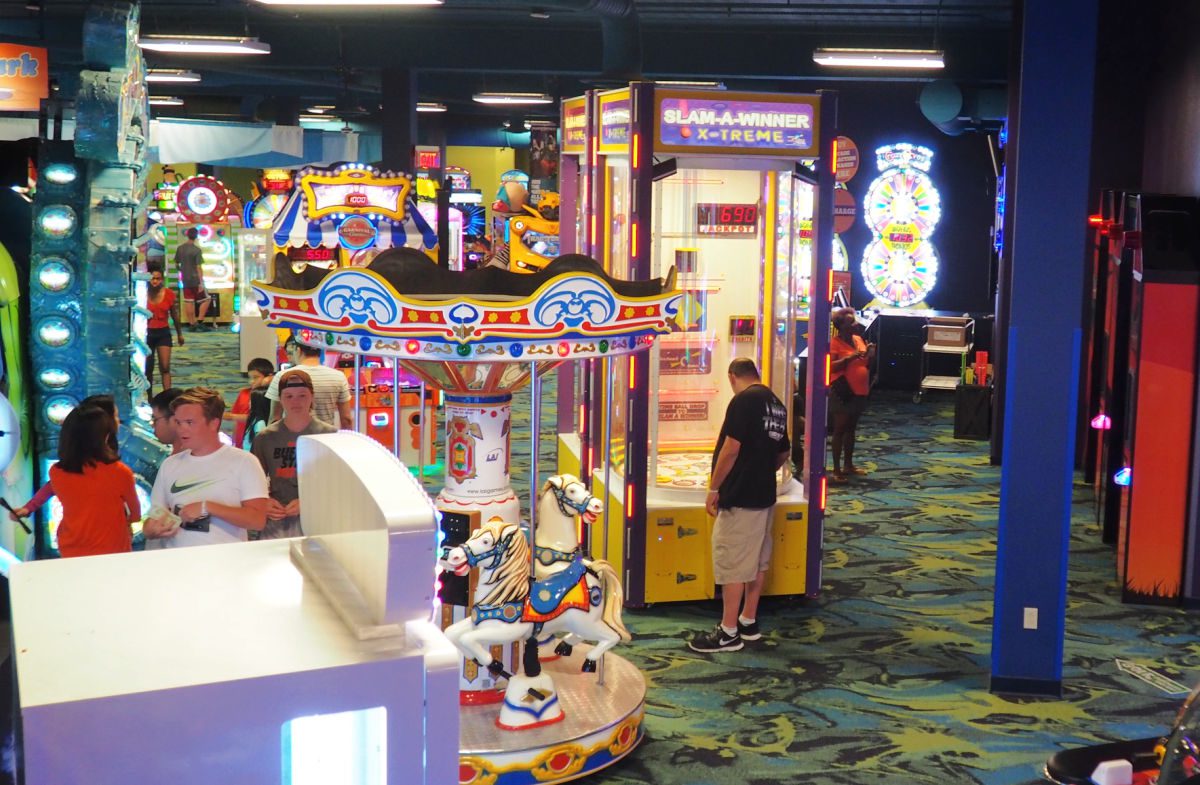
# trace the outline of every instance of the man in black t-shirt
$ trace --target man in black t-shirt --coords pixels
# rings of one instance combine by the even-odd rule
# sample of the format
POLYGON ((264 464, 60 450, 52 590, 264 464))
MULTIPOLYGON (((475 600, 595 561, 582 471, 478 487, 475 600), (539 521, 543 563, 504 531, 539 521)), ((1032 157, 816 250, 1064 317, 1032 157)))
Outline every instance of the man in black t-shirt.
POLYGON ((777 396, 762 383, 753 359, 738 358, 730 363, 728 374, 734 395, 728 406, 715 451, 705 509, 715 517, 712 547, 715 582, 722 587, 723 613, 721 624, 714 630, 697 635, 688 645, 693 650, 703 652, 740 650, 744 640, 758 641, 761 637, 756 619, 757 607, 771 554, 771 523, 776 497, 776 472, 789 458, 790 445, 787 433, 787 410, 777 396))

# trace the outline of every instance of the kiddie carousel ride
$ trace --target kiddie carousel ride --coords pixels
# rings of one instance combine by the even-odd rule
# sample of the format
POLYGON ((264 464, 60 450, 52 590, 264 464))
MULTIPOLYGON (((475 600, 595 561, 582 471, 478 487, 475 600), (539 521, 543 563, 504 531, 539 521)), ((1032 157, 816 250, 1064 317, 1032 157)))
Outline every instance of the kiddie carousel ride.
POLYGON ((386 357, 445 393, 446 486, 437 496, 443 531, 442 622, 466 656, 462 671, 460 783, 560 782, 593 772, 626 755, 641 739, 645 685, 639 670, 607 649, 628 635, 619 620, 623 594, 615 572, 581 551, 576 520, 592 522, 602 508, 577 479, 551 477, 530 517, 531 536, 519 528, 521 504, 509 481, 512 391, 531 385, 533 488, 537 488, 540 376, 570 360, 634 356, 650 347, 655 335, 669 331, 679 304, 672 271, 665 280, 629 281, 608 276, 592 259, 577 255, 560 257, 535 274, 520 275, 492 268, 457 273, 438 266, 414 248, 385 251, 364 269, 337 269, 302 290, 279 281, 255 284, 260 307, 270 324, 295 328, 299 341, 331 350, 386 357), (574 634, 557 649, 562 656, 541 665, 536 640, 558 631, 574 634), (572 645, 580 640, 596 644, 590 648, 572 645), (519 661, 525 673, 513 678, 519 661))
POLYGON ((604 524, 593 528, 595 555, 612 561, 624 577, 627 605, 712 598, 711 520, 704 507, 713 450, 732 393, 726 371, 735 357, 753 358, 765 383, 788 407, 794 408, 795 351, 801 294, 808 296, 806 317, 822 328, 809 330, 805 408, 790 419, 804 422, 805 465, 780 470, 773 524, 773 551, 764 594, 814 596, 820 591, 825 493, 824 458, 830 302, 833 296, 834 94, 809 95, 663 89, 647 82, 587 95, 563 105, 562 247, 600 259, 612 276, 645 277, 676 268, 682 295, 676 321, 649 353, 626 358, 592 360, 574 381, 559 379, 559 471, 584 477, 605 505, 604 524))

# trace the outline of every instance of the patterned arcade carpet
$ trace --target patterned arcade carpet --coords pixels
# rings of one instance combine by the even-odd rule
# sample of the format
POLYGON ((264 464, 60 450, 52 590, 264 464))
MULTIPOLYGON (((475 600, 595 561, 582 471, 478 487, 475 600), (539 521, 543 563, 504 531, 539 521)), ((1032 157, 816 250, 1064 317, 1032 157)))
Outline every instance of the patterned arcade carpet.
MULTIPOLYGON (((635 640, 621 652, 644 670, 648 684, 647 740, 627 760, 588 780, 592 783, 730 784, 803 783, 862 785, 874 783, 1021 785, 1038 781, 1044 759, 1058 748, 1155 735, 1166 731, 1181 700, 1118 670, 1115 659, 1133 660, 1190 687, 1200 673, 1197 617, 1182 610, 1126 606, 1118 603, 1112 550, 1101 543, 1089 489, 1077 486, 1073 529, 1064 674, 1065 696, 1060 700, 1000 697, 987 692, 999 471, 988 465, 985 443, 953 440, 951 398, 933 397, 915 405, 905 396, 878 394, 861 426, 859 461, 871 474, 835 491, 830 500, 822 597, 815 601, 768 599, 760 616, 765 639, 735 654, 699 655, 684 647, 687 636, 716 622, 717 603, 666 605, 625 613, 635 640)), ((180 384, 205 380, 225 390, 236 390, 236 341, 227 335, 200 335, 176 358, 180 384)), ((518 422, 514 442, 514 478, 521 477, 530 452, 518 422)), ((543 472, 553 470, 551 411, 544 411, 543 472)), ((517 398, 513 414, 527 417, 528 401, 517 398)))

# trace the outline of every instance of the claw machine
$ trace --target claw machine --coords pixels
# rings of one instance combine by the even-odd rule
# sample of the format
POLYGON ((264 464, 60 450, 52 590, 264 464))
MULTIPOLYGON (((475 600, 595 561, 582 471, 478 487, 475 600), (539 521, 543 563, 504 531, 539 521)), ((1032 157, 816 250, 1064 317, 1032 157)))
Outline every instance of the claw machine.
MULTIPOLYGON (((578 215, 573 231, 563 231, 564 251, 590 254, 617 277, 668 279, 685 295, 672 332, 647 351, 626 358, 599 361, 575 383, 577 420, 573 432, 560 432, 559 469, 590 477, 593 493, 606 499, 606 517, 589 532, 591 555, 611 561, 621 572, 630 606, 714 597, 710 544, 712 523, 704 508, 713 449, 732 393, 726 371, 734 357, 754 358, 764 381, 788 407, 793 406, 795 349, 802 301, 814 324, 828 325, 832 287, 833 119, 835 96, 667 89, 636 82, 625 89, 589 93, 586 153, 562 168, 565 176, 581 170, 587 191, 573 194, 564 186, 563 215, 578 215), (801 188, 810 190, 815 208, 807 220, 792 206, 801 188)), ((806 464, 780 469, 773 531, 774 553, 765 593, 815 595, 819 590, 824 498, 823 452, 829 330, 810 330, 806 404, 804 435, 806 464)))

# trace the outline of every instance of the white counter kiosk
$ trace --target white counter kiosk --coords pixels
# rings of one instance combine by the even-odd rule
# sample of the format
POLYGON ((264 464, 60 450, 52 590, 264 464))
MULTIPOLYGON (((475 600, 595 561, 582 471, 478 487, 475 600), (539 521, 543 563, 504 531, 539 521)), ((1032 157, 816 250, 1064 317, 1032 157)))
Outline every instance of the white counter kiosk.
POLYGON ((424 783, 438 785, 458 781, 458 655, 431 620, 434 601, 436 510, 408 471, 386 450, 365 436, 345 432, 301 438, 298 451, 304 538, 17 564, 10 575, 26 785, 169 783, 173 785, 259 785, 424 783))

